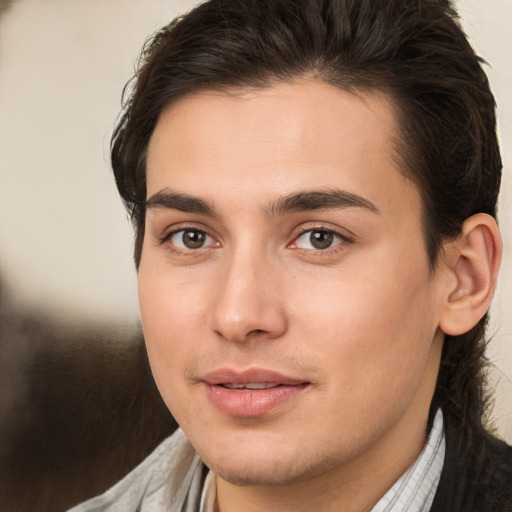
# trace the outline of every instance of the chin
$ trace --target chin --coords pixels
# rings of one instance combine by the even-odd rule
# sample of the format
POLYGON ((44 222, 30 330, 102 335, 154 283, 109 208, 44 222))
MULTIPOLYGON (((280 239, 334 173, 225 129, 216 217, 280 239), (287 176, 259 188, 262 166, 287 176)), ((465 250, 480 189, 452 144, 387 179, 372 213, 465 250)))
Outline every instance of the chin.
POLYGON ((256 464, 231 465, 224 463, 217 465, 213 465, 211 468, 215 474, 224 480, 234 485, 243 486, 276 486, 293 484, 307 478, 303 471, 296 464, 288 465, 284 464, 280 461, 267 461, 267 464, 255 463, 256 464))
POLYGON ((304 449, 297 449, 286 452, 275 450, 265 450, 241 451, 234 450, 227 456, 225 451, 222 457, 209 456, 200 454, 206 465, 219 477, 232 484, 242 486, 275 486, 288 485, 314 478, 335 468, 339 461, 333 454, 325 454, 317 453, 308 455, 304 449))

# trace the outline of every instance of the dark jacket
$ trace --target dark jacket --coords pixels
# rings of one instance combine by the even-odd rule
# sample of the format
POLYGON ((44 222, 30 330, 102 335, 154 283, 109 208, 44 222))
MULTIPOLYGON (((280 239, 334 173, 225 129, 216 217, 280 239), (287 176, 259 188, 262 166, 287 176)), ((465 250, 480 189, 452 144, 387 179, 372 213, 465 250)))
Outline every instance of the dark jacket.
POLYGON ((470 433, 462 433, 459 425, 445 414, 446 454, 440 481, 432 507, 430 512, 512 512, 512 447, 492 436, 482 428, 470 433))

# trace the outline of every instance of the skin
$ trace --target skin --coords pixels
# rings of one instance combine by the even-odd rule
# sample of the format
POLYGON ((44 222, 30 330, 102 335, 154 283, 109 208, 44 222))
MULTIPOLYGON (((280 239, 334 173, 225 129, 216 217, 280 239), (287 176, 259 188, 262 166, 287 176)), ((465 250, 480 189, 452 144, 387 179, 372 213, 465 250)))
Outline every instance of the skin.
POLYGON ((152 369, 161 394, 192 444, 216 476, 219 510, 280 510, 369 510, 421 452, 425 442, 426 421, 438 370, 443 339, 440 324, 452 280, 442 262, 430 271, 421 224, 421 201, 416 187, 402 175, 393 143, 397 128, 389 100, 376 93, 355 95, 312 80, 254 90, 194 93, 165 108, 150 142, 147 165, 148 209, 139 278, 140 309, 152 369), (242 371, 252 368, 268 369, 307 383, 301 392, 264 414, 251 417, 235 417, 220 410, 206 395, 204 377, 220 367, 242 371), (316 204, 314 209, 282 199, 299 193, 328 192, 341 191, 331 203, 316 204), (196 245, 192 247, 183 242, 184 229, 196 245), (326 245, 315 247, 312 233, 326 245))

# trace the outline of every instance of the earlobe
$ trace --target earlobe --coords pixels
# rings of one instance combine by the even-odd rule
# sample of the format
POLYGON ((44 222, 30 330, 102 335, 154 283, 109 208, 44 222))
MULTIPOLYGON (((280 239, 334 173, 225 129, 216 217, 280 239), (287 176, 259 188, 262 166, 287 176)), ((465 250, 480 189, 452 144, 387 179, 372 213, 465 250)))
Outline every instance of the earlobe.
POLYGON ((499 267, 501 262, 502 246, 499 231, 495 220, 487 214, 477 214, 465 220, 460 236, 454 241, 449 243, 445 249, 446 262, 450 276, 450 287, 447 292, 440 321, 440 328, 446 334, 454 336, 462 334, 474 327, 487 311, 494 295, 499 267))

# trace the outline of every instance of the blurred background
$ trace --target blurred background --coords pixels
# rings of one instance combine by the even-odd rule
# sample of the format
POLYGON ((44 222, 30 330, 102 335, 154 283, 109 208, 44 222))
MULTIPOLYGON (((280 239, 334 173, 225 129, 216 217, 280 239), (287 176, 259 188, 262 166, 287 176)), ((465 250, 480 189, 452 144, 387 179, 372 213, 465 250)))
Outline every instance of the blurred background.
MULTIPOLYGON (((141 341, 136 294, 136 278, 132 260, 132 231, 116 191, 109 164, 108 147, 112 126, 119 112, 122 87, 131 76, 144 40, 170 19, 195 5, 195 0, 0 0, 0 476, 0 508, 5 511, 58 511, 102 490, 123 475, 175 427, 152 384, 141 341)), ((512 0, 457 0, 456 4, 473 46, 488 61, 487 71, 498 103, 499 127, 504 163, 504 174, 500 206, 500 221, 506 252, 497 296, 492 306, 491 341, 488 355, 494 366, 489 379, 497 397, 493 415, 499 434, 512 443, 512 207, 512 0)))

